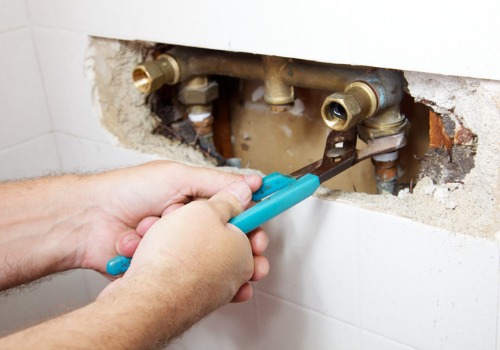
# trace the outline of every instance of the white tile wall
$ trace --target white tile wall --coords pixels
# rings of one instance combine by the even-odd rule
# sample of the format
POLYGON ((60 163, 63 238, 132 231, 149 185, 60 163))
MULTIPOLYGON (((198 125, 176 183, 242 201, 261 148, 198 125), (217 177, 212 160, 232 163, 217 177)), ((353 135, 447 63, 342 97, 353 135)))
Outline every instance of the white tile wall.
POLYGON ((158 157, 140 152, 89 140, 61 133, 56 133, 56 142, 59 152, 63 172, 88 172, 109 170, 115 168, 135 165, 149 161, 158 159, 158 157))
POLYGON ((364 224, 353 227, 360 234, 360 246, 359 250, 361 295, 362 326, 377 333, 423 349, 494 349, 496 341, 499 254, 496 242, 472 237, 450 234, 442 231, 390 216, 381 216, 371 212, 367 212, 362 215, 364 224))
POLYGON ((35 28, 33 33, 44 83, 44 86, 53 123, 54 129, 59 131, 93 140, 107 142, 107 135, 101 125, 99 114, 94 110, 92 95, 92 83, 85 75, 86 64, 85 60, 88 43, 88 37, 85 35, 49 29, 35 28))
POLYGON ((283 300, 288 300, 325 315, 355 325, 391 340, 423 349, 494 349, 496 340, 499 254, 496 242, 462 235, 455 235, 397 217, 373 212, 342 204, 310 199, 266 225, 271 237, 269 252, 271 270, 269 278, 259 284, 258 288, 283 300))
POLYGON ((3 11, 0 11, 0 33, 11 31, 18 28, 28 26, 29 22, 27 15, 24 1, 14 0, 0 0, 0 7, 3 11))
POLYGON ((60 172, 60 168, 54 136, 52 132, 9 148, 0 149, 0 181, 5 180, 20 179, 41 176, 60 172))
POLYGON ((344 323, 334 319, 267 294, 260 292, 256 294, 259 329, 259 333, 261 344, 261 349, 265 350, 278 349, 288 349, 292 350, 309 349, 345 349, 356 350, 361 349, 360 331, 358 327, 344 323))
POLYGON ((31 25, 34 26, 52 27, 57 26, 56 22, 56 18, 53 11, 52 4, 52 0, 25 0, 26 5, 28 13, 29 20, 31 25))
POLYGON ((351 223, 358 221, 359 211, 355 208, 313 199, 309 199, 269 223, 266 227, 270 233, 270 242, 268 250, 271 266, 269 278, 258 285, 259 289, 282 298, 315 310, 326 315, 354 324, 359 324, 359 276, 358 235, 351 228, 351 223))
POLYGON ((2 123, 0 130, 0 149, 17 144, 46 133, 51 130, 51 124, 47 108, 34 47, 29 28, 0 34, 0 65, 2 82, 0 86, 0 119, 2 123))
POLYGON ((0 336, 5 335, 55 316, 65 313, 82 306, 89 302, 86 285, 82 276, 82 271, 73 271, 63 274, 59 274, 51 279, 36 283, 21 290, 13 290, 10 294, 0 295, 0 336))
POLYGON ((361 333, 361 348, 364 350, 413 350, 418 348, 405 345, 375 334, 363 330, 361 333))
POLYGON ((208 350, 233 349, 244 350, 255 350, 259 349, 259 338, 257 324, 257 318, 255 310, 255 298, 246 303, 230 304, 221 308, 196 325, 190 330, 180 339, 175 343, 182 346, 186 349, 193 350, 201 349, 208 350))
MULTIPOLYGON (((136 14, 135 8, 143 5, 129 0, 106 0, 105 2, 97 0, 76 1, 56 0, 52 0, 52 4, 58 27, 85 34, 90 33, 93 35, 116 38, 123 38, 134 39, 134 34, 136 31, 136 23, 142 23, 142 19, 141 14, 136 14)), ((168 21, 169 16, 168 11, 164 12, 163 20, 168 21)), ((150 7, 150 14, 157 12, 159 9, 154 7, 150 7)), ((145 2, 144 6, 148 6, 145 2)), ((171 5, 176 6, 176 4, 171 5)))
POLYGON ((101 292, 110 282, 110 281, 99 273, 95 271, 91 270, 83 270, 82 272, 86 284, 89 297, 89 300, 95 300, 101 292))

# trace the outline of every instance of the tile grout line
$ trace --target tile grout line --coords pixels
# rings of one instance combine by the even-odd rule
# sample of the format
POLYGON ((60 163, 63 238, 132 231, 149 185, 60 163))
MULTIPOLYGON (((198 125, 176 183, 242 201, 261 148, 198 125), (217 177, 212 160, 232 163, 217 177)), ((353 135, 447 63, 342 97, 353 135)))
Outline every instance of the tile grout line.
POLYGON ((360 332, 364 332, 375 335, 384 339, 395 343, 401 345, 409 347, 413 349, 418 350, 416 346, 408 344, 379 333, 373 331, 360 326, 323 313, 313 309, 308 308, 304 306, 288 300, 268 292, 260 290, 256 290, 256 294, 260 294, 296 307, 302 310, 304 310, 320 316, 325 317, 348 326, 357 328, 360 332))
POLYGON ((360 328, 359 325, 354 324, 326 314, 316 310, 297 303, 281 297, 269 292, 257 289, 256 292, 257 293, 261 294, 276 300, 287 303, 300 309, 308 311, 313 313, 336 321, 353 327, 360 328))
POLYGON ((257 329, 258 345, 258 349, 261 350, 263 349, 262 339, 261 330, 261 324, 259 315, 260 315, 259 311, 258 300, 258 292, 255 288, 254 293, 254 305, 255 321, 257 329))
POLYGON ((115 144, 103 142, 102 140, 97 140, 75 134, 72 133, 64 130, 55 129, 54 132, 59 134, 63 136, 74 138, 79 140, 98 144, 99 145, 103 145, 113 147, 117 147, 125 149, 129 149, 130 148, 126 148, 120 144, 115 144))
POLYGON ((50 131, 53 137, 53 142, 55 147, 58 166, 59 167, 58 171, 62 171, 63 167, 62 164, 62 160, 58 144, 56 139, 56 135, 55 124, 52 111, 49 104, 46 86, 46 80, 42 72, 39 52, 38 47, 36 44, 34 32, 34 27, 31 23, 32 20, 29 15, 28 7, 25 0, 26 9, 30 23, 30 35, 32 44, 36 57, 36 63, 38 68, 38 72, 43 88, 43 92, 45 107, 47 111, 49 118, 51 130, 50 131))
POLYGON ((43 74, 40 61, 40 57, 34 34, 34 28, 30 24, 30 33, 31 41, 36 57, 36 62, 38 69, 38 74, 40 78, 43 88, 43 93, 45 105, 46 110, 47 110, 50 122, 51 131, 55 131, 55 123, 53 118, 53 114, 48 101, 48 97, 46 92, 47 88, 46 84, 46 80, 43 74))
POLYGON ((25 30, 29 30, 31 26, 30 26, 29 22, 27 25, 23 25, 8 29, 8 30, 1 32, 0 33, 0 38, 6 36, 13 34, 14 34, 25 31, 25 30))
POLYGON ((23 146, 31 142, 40 140, 41 139, 46 136, 53 134, 53 131, 50 130, 33 136, 27 139, 9 145, 5 147, 0 149, 0 153, 1 153, 14 150, 19 147, 23 146))

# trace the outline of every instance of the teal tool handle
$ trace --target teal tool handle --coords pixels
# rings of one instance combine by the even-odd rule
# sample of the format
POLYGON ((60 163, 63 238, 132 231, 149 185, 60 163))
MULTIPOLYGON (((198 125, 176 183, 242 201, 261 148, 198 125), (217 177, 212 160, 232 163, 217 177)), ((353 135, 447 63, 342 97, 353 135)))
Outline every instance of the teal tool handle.
POLYGON ((284 175, 278 172, 274 172, 266 176, 262 180, 262 184, 260 188, 253 194, 252 199, 255 202, 257 202, 284 188, 297 180, 295 178, 287 175, 284 175))
POLYGON ((106 267, 106 272, 110 275, 111 275, 115 276, 123 273, 126 272, 129 267, 131 262, 131 258, 128 258, 124 256, 119 255, 109 260, 108 261, 106 267))
MULTIPOLYGON (((232 219, 228 222, 239 228, 246 234, 295 205, 312 195, 320 185, 320 179, 315 175, 307 174, 297 180, 292 177, 278 173, 272 173, 263 178, 263 182, 261 188, 255 192, 252 198, 255 201, 261 201, 249 209, 232 219)), ((131 259, 120 255, 109 260, 106 267, 106 272, 111 275, 115 276, 126 272, 130 265, 131 259)))
POLYGON ((229 221, 232 224, 236 226, 245 233, 248 233, 259 226, 297 204, 312 195, 320 185, 320 181, 317 175, 307 174, 300 178, 289 183, 287 187, 283 188, 255 205, 229 221))

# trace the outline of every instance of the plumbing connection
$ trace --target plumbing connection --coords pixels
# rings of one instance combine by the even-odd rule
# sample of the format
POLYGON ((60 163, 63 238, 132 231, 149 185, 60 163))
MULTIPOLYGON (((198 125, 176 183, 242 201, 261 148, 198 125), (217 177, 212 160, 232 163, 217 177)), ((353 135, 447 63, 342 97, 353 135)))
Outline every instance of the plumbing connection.
MULTIPOLYGON (((275 112, 286 111, 294 102, 294 87, 315 89, 332 92, 324 101, 320 110, 321 116, 328 127, 336 131, 344 131, 357 126, 360 138, 365 142, 382 137, 409 132, 409 122, 400 112, 400 104, 403 94, 403 78, 401 72, 390 70, 336 65, 272 56, 267 56, 183 47, 179 46, 159 55, 153 60, 142 63, 135 67, 132 74, 134 85, 140 92, 148 94, 166 85, 172 85, 183 83, 180 94, 180 101, 191 111, 208 116, 211 111, 211 103, 217 96, 217 86, 206 77, 213 75, 218 75, 246 79, 255 79, 263 81, 265 89, 264 99, 275 112)), ((376 160, 375 167, 386 167, 376 160)), ((395 183, 395 178, 390 178, 390 182, 395 183)))

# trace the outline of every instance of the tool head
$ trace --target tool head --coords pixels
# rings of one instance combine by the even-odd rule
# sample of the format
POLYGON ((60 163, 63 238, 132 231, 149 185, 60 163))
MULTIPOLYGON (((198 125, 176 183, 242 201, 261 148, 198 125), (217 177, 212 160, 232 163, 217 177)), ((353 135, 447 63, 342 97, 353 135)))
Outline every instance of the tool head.
POLYGON ((377 155, 391 152, 395 151, 401 148, 406 145, 407 141, 404 133, 400 133, 394 135, 382 137, 377 139, 372 140, 368 140, 366 149, 362 150, 357 150, 357 163, 365 159, 370 158, 377 155))
POLYGON ((366 149, 360 150, 356 149, 357 134, 354 127, 346 131, 331 131, 328 136, 325 147, 322 159, 310 164, 299 170, 291 174, 294 178, 299 178, 308 173, 314 174, 319 177, 321 183, 325 182, 355 164, 363 160, 377 155, 394 151, 406 145, 406 139, 404 133, 384 137, 368 141, 366 149))
POLYGON ((353 128, 346 131, 331 131, 327 138, 322 159, 307 166, 293 173, 292 176, 298 178, 308 173, 314 174, 319 178, 321 183, 325 182, 354 164, 356 160, 356 143, 357 135, 355 129, 353 128))

